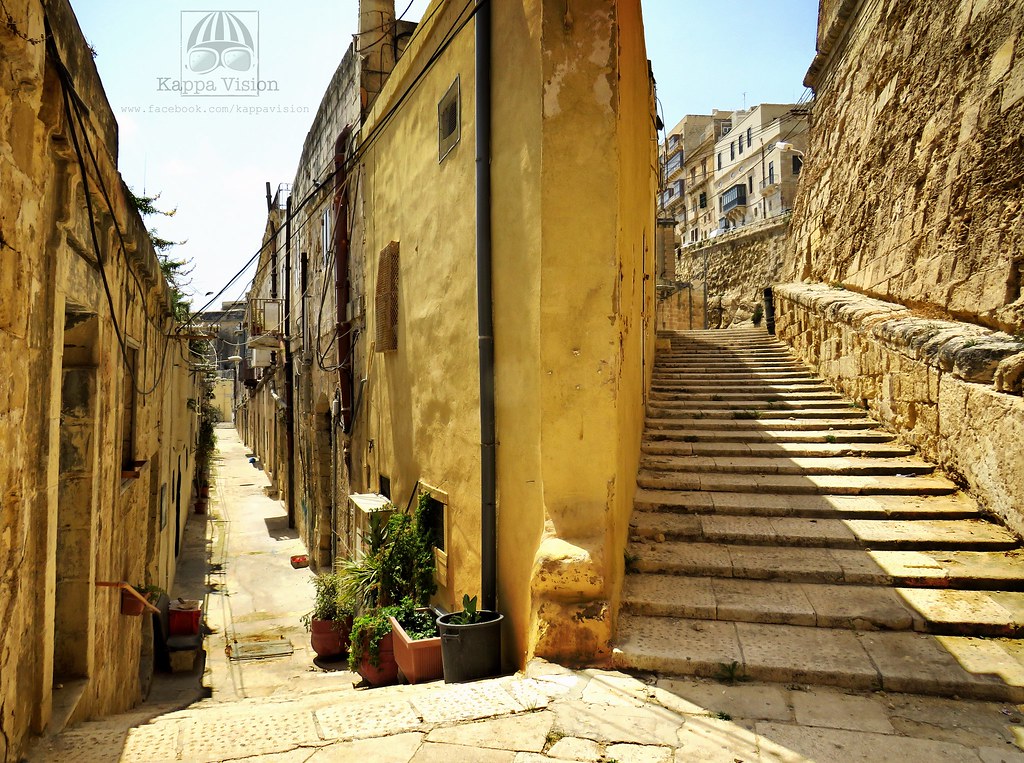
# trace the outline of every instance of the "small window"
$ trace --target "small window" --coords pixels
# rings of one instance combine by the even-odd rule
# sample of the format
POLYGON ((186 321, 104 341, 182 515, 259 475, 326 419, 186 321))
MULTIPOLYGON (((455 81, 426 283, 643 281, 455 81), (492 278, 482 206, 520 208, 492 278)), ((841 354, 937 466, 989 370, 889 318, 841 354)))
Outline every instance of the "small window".
POLYGON ((430 495, 425 498, 426 503, 423 518, 423 528, 429 539, 430 544, 441 551, 445 551, 445 539, 444 524, 445 504, 430 495))
POLYGON ((735 158, 736 151, 735 150, 735 141, 731 141, 730 144, 730 161, 734 160, 735 158))
POLYGON ((774 184, 775 180, 774 165, 774 161, 769 161, 768 166, 768 180, 769 184, 774 184))
POLYGON ((397 351, 399 264, 399 242, 392 241, 379 253, 375 299, 375 348, 377 352, 397 351))
POLYGON ((748 127, 746 132, 747 144, 749 148, 752 144, 752 128, 748 127))
POLYGON ((739 152, 741 155, 744 151, 744 147, 743 142, 744 137, 742 133, 741 133, 738 139, 738 144, 739 152))
POLYGON ((331 239, 332 235, 331 214, 330 208, 324 210, 322 216, 321 235, 324 269, 329 270, 331 265, 332 251, 331 239))
POLYGON ((702 210, 707 207, 707 196, 705 192, 701 192, 699 196, 699 206, 702 210))
POLYGON ((794 155, 792 158, 792 175, 799 175, 802 169, 803 160, 798 156, 794 155))
POLYGON ((379 488, 378 493, 386 498, 391 499, 391 483, 389 478, 383 475, 379 475, 379 488))
POLYGON ((748 178, 748 194, 753 194, 753 185, 754 183, 753 179, 753 175, 749 175, 748 178))
POLYGON ((723 154, 722 152, 718 152, 717 157, 717 169, 721 170, 723 167, 723 154))
POLYGON ((460 80, 458 76, 438 104, 439 162, 443 160, 459 141, 461 133, 460 118, 460 80))

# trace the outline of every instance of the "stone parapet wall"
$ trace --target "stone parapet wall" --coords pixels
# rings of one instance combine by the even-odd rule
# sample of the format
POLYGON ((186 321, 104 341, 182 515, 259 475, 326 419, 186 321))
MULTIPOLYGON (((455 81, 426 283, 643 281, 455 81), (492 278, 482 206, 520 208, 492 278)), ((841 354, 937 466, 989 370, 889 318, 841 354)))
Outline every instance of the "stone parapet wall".
POLYGON ((906 308, 842 289, 822 285, 786 284, 775 288, 777 334, 842 393, 866 406, 884 425, 966 485, 982 505, 999 516, 1018 533, 1024 532, 1024 470, 1020 447, 1024 440, 1024 400, 1020 395, 1024 361, 1024 342, 1002 333, 969 324, 929 319, 906 308))
POLYGON ((787 215, 758 224, 744 227, 704 244, 683 248, 677 257, 676 277, 679 281, 703 284, 706 274, 709 309, 709 328, 720 328, 748 320, 757 304, 763 300, 763 289, 777 282, 781 271, 789 219, 787 215))

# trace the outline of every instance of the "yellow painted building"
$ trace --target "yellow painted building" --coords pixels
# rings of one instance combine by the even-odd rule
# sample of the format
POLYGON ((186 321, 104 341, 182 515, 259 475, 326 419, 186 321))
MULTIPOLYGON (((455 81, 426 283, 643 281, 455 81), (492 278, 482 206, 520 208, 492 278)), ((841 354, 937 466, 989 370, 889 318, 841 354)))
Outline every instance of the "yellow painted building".
POLYGON ((646 382, 653 351, 654 202, 656 159, 652 93, 639 2, 522 0, 492 4, 491 209, 477 206, 475 19, 464 2, 433 2, 364 121, 354 157, 363 204, 362 260, 367 270, 367 325, 361 345, 367 381, 351 444, 353 488, 376 490, 384 477, 400 506, 419 485, 445 505, 445 536, 438 603, 450 608, 481 590, 481 431, 476 260, 476 216, 490 214, 493 234, 494 383, 496 407, 497 607, 506 617, 506 662, 519 666, 530 653, 585 662, 608 652, 622 576, 624 543, 635 490, 646 382))
MULTIPOLYGON (((395 23, 393 1, 363 0, 363 32, 339 65, 308 134, 291 191, 291 205, 272 204, 259 272, 250 292, 250 313, 269 297, 272 272, 292 308, 282 328, 293 367, 289 377, 283 348, 248 393, 241 426, 247 442, 282 487, 290 470, 294 492, 281 495, 316 567, 324 569, 357 551, 352 494, 383 493, 404 510, 425 490, 442 506, 443 542, 437 549, 438 606, 456 610, 465 594, 494 600, 505 617, 505 665, 518 667, 532 654, 584 663, 608 654, 621 585, 625 539, 633 501, 654 335, 656 144, 653 95, 639 1, 510 0, 481 6, 443 0, 432 3, 419 24, 395 23), (478 148, 477 51, 487 44, 490 36, 490 152, 478 148), (481 371, 481 347, 478 302, 493 319, 493 372, 481 371), (492 277, 478 284, 480 218, 490 221, 492 277), (489 454, 493 454, 496 529, 492 555, 481 522, 487 514, 489 454), (488 445, 486 427, 491 384, 494 398, 495 445, 488 445), (264 390, 273 382, 285 409, 277 413, 264 390), (291 419, 292 451, 280 447, 291 419), (492 173, 489 184, 477 177, 485 166, 492 173)), ((250 353, 257 333, 249 319, 250 353)))

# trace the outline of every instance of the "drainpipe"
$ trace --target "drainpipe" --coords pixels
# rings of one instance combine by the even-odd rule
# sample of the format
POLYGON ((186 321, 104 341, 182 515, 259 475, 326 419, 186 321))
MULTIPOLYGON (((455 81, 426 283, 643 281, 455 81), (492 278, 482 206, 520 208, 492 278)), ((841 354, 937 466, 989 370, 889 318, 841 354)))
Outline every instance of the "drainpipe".
POLYGON ((296 525, 295 511, 294 428, 294 395, 293 362, 291 344, 292 335, 290 318, 291 312, 292 277, 291 272, 291 234, 292 200, 290 194, 286 206, 285 234, 286 238, 285 245, 284 304, 284 313, 285 359, 284 370, 285 374, 286 432, 287 477, 288 483, 286 495, 288 526, 293 529, 296 525))
POLYGON ((475 43, 476 205, 477 285, 481 437, 481 608, 495 610, 497 602, 496 569, 496 460, 492 270, 491 193, 491 8, 489 0, 476 0, 475 43))
POLYGON ((347 307, 351 297, 351 287, 349 273, 350 244, 348 226, 349 213, 348 174, 348 145, 352 130, 351 126, 346 126, 335 141, 335 180, 336 188, 333 204, 335 225, 334 229, 335 263, 335 302, 337 362, 341 409, 337 424, 347 434, 351 429, 354 414, 352 409, 354 366, 351 324, 347 317, 347 307))

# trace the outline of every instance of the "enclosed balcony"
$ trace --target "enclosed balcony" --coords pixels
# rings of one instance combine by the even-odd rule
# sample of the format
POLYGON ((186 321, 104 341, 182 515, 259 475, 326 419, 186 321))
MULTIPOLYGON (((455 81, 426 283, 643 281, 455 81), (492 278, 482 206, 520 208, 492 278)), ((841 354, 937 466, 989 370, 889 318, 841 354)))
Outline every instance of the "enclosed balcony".
POLYGON ((741 210, 745 209, 747 201, 746 196, 746 185, 741 183, 733 186, 724 191, 722 195, 722 211, 727 214, 734 210, 741 210))

